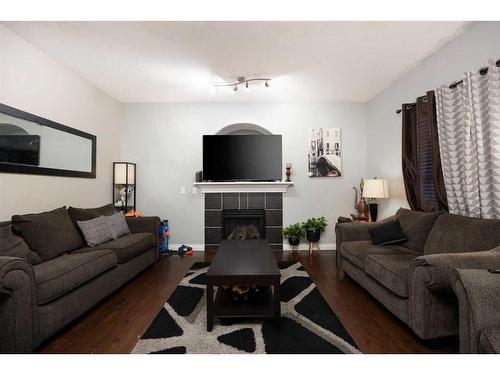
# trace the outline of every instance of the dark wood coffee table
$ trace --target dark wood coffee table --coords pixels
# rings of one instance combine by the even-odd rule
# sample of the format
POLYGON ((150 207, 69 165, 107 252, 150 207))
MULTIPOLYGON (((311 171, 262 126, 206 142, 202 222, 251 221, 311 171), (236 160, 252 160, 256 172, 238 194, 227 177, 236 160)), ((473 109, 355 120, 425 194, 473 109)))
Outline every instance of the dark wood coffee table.
POLYGON ((281 314, 280 297, 280 271, 267 240, 224 240, 218 249, 211 265, 207 272, 207 330, 212 331, 214 317, 223 318, 233 317, 274 318, 275 328, 279 327, 281 314), (261 287, 259 298, 246 301, 233 301, 230 289, 224 290, 223 285, 253 285, 261 287), (218 286, 217 294, 214 300, 214 286, 218 286))

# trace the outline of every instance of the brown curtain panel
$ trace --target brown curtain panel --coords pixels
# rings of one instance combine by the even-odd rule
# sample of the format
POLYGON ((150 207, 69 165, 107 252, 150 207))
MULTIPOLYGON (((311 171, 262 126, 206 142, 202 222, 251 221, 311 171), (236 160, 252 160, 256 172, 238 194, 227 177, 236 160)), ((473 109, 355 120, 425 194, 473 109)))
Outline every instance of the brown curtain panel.
POLYGON ((440 156, 436 114, 436 105, 434 91, 429 91, 427 95, 417 98, 417 103, 403 104, 402 109, 402 166, 406 195, 411 209, 426 212, 440 210, 448 210, 440 156))

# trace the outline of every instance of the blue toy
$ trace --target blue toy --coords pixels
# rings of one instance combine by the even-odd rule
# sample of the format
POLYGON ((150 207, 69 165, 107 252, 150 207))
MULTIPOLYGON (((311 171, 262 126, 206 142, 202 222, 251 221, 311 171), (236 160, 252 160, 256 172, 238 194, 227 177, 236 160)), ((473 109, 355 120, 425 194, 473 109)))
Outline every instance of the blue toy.
POLYGON ((160 223, 159 232, 159 236, 158 240, 159 244, 159 251, 160 255, 164 255, 168 253, 169 240, 170 234, 169 229, 168 220, 164 220, 160 223))

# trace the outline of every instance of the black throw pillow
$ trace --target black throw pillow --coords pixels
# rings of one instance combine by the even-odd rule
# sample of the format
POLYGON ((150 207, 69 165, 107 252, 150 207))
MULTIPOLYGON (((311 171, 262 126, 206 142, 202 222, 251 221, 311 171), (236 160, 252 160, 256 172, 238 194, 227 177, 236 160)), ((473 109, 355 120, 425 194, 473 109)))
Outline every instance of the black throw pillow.
POLYGON ((404 242, 408 240, 406 234, 404 233, 398 220, 390 221, 389 222, 377 225, 369 229, 373 245, 383 245, 396 244, 404 242))

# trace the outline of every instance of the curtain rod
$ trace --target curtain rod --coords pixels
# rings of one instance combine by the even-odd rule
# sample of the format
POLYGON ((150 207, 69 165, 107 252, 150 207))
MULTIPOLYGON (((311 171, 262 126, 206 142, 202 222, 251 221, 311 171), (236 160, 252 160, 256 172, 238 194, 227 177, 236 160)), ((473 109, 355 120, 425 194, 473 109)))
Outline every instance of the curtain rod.
MULTIPOLYGON (((463 80, 458 80, 460 81, 456 81, 450 85, 449 86, 450 89, 453 89, 457 87, 458 85, 463 83, 463 80)), ((480 75, 484 75, 487 74, 488 70, 488 67, 484 67, 479 70, 480 75)), ((495 65, 498 67, 500 67, 500 59, 496 61, 495 65)), ((396 114, 400 114, 402 111, 402 109, 397 109, 396 112, 396 114)))

